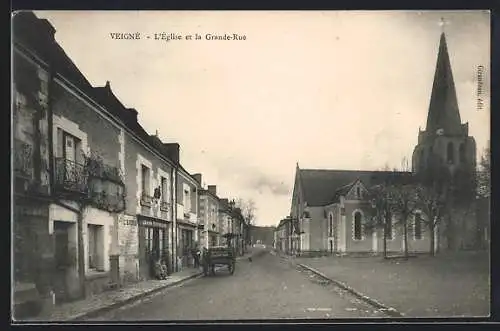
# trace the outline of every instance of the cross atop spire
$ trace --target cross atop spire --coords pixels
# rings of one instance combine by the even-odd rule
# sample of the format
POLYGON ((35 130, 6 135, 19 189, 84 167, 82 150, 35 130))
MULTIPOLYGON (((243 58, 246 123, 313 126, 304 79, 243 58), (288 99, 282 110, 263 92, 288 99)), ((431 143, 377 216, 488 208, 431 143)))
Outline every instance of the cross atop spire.
POLYGON ((441 32, 444 33, 444 28, 446 23, 443 17, 441 17, 439 24, 439 25, 441 28, 441 32))

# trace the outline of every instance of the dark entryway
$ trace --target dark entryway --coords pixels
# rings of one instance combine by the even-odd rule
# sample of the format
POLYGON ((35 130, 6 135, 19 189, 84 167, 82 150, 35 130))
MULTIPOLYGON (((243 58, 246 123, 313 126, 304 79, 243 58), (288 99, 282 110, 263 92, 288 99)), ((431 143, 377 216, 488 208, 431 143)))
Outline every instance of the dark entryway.
POLYGON ((68 300, 67 294, 68 290, 66 282, 68 269, 71 267, 71 261, 69 249, 69 229, 72 224, 68 222, 54 221, 54 233, 55 247, 54 245, 55 269, 53 283, 54 290, 56 298, 56 303, 64 302, 68 300))
POLYGON ((150 277, 154 277, 154 268, 155 262, 159 259, 165 263, 168 267, 170 264, 170 257, 168 249, 168 238, 167 229, 155 227, 144 227, 145 235, 146 263, 150 272, 150 277))

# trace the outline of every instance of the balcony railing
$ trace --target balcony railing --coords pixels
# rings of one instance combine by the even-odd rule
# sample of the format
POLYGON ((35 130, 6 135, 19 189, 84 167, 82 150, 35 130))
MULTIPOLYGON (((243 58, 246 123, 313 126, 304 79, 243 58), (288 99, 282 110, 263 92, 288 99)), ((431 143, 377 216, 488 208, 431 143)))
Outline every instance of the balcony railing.
POLYGON ((168 211, 169 209, 169 203, 166 201, 161 201, 160 206, 160 210, 163 211, 168 211))
POLYGON ((141 198, 140 203, 142 206, 151 207, 153 199, 154 198, 145 192, 144 191, 141 195, 141 198))
POLYGON ((88 194, 88 174, 84 165, 62 158, 56 158, 55 163, 55 185, 57 189, 84 194, 88 194))
POLYGON ((15 139, 14 144, 14 171, 16 176, 25 178, 30 179, 33 177, 33 146, 21 140, 15 139))

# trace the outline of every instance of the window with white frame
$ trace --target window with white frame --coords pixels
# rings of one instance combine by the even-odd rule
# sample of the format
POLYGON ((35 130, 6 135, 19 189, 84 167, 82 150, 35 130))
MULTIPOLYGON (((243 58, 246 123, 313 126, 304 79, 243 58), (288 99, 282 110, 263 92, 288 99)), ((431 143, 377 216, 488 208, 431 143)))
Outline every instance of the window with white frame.
POLYGON ((141 165, 141 190, 143 195, 151 196, 150 187, 150 170, 147 166, 143 165, 141 165))
POLYGON ((163 202, 167 202, 169 201, 168 186, 167 178, 163 177, 161 177, 160 185, 161 193, 161 199, 163 202))
POLYGON ((334 225, 333 218, 333 214, 330 213, 329 216, 329 236, 332 237, 334 232, 334 225))
POLYGON ((104 271, 104 245, 103 238, 104 240, 103 226, 101 225, 88 224, 87 232, 88 252, 88 269, 96 271, 104 271))
POLYGON ((191 211, 190 191, 188 187, 185 187, 184 189, 184 193, 183 200, 185 214, 186 213, 192 212, 191 211))

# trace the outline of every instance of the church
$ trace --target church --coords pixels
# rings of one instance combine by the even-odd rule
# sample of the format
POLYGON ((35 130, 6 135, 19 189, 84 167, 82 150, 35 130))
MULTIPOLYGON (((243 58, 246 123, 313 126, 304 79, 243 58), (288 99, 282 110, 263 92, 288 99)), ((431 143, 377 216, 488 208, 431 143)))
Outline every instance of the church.
MULTIPOLYGON (((468 133, 468 123, 462 123, 460 115, 445 34, 443 31, 440 38, 438 54, 427 119, 426 128, 418 131, 418 143, 413 152, 412 161, 412 171, 382 171, 301 169, 297 163, 290 215, 295 230, 290 239, 291 250, 306 255, 346 253, 381 253, 383 249, 383 230, 365 231, 366 220, 373 213, 371 203, 366 199, 369 188, 387 181, 389 177, 402 179, 430 173, 433 162, 437 162, 451 175, 473 173, 476 166, 476 146, 474 138, 468 133)), ((450 248, 466 248, 473 245, 476 228, 473 213, 462 212, 463 217, 451 217, 452 221, 446 227, 440 223, 434 234, 434 250, 450 248), (455 228, 451 235, 451 227, 455 228)), ((408 222, 408 251, 414 253, 429 252, 430 246, 429 232, 423 221, 428 216, 417 209, 408 222)), ((401 253, 405 246, 402 228, 394 219, 389 228, 386 244, 387 252, 401 253)))

